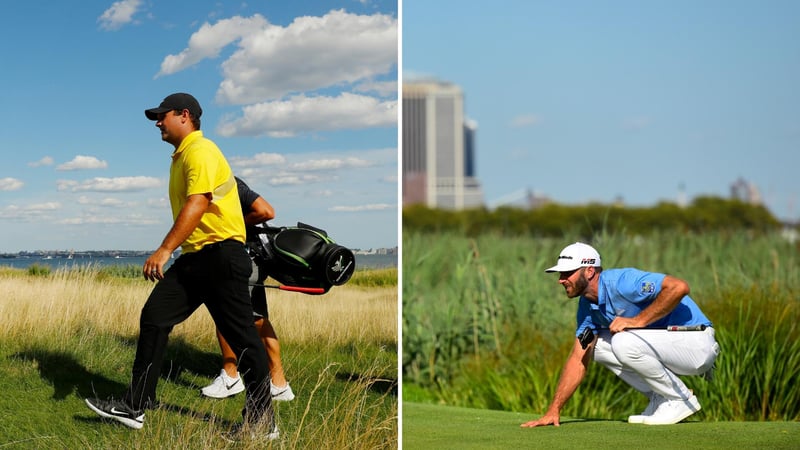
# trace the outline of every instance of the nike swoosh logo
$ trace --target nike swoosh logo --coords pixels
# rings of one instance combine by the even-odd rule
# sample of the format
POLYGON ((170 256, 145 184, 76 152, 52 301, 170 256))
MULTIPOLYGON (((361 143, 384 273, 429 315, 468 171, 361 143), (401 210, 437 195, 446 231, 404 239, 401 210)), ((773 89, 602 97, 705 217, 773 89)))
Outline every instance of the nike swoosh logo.
POLYGON ((128 417, 132 417, 128 412, 124 411, 117 410, 116 407, 112 407, 110 411, 112 414, 119 415, 123 415, 128 417))
POLYGON ((230 385, 229 385, 226 383, 225 382, 226 389, 230 390, 231 389, 238 383, 240 382, 241 378, 240 378, 235 381, 235 382, 230 385))

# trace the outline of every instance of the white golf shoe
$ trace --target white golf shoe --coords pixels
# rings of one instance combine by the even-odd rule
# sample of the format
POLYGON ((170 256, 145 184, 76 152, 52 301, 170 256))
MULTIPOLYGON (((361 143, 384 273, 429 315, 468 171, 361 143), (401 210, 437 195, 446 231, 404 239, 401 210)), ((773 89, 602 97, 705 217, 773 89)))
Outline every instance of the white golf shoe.
POLYGON ((645 417, 642 423, 648 425, 668 425, 677 423, 700 410, 701 406, 695 395, 692 395, 688 400, 668 400, 661 403, 652 415, 645 417))
POLYGON ((632 424, 639 424, 643 423, 645 418, 653 415, 657 409, 665 400, 665 398, 654 392, 651 392, 647 394, 650 400, 647 406, 643 412, 639 415, 632 415, 628 417, 628 422, 632 424))
POLYGON ((211 384, 201 389, 202 395, 213 398, 222 399, 235 395, 245 390, 244 384, 238 373, 237 373, 235 378, 228 377, 224 369, 223 369, 218 377, 215 378, 211 384))

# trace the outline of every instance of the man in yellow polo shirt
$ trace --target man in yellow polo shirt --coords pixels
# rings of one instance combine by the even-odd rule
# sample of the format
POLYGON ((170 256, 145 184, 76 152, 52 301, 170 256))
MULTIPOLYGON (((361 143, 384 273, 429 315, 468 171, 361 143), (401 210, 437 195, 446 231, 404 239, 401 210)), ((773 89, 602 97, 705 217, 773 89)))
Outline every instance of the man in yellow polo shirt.
POLYGON ((154 121, 161 133, 162 140, 174 146, 170 171, 169 194, 174 224, 159 247, 143 264, 144 278, 157 282, 141 312, 139 337, 130 386, 121 400, 85 399, 89 408, 102 417, 116 420, 132 428, 143 428, 145 410, 156 405, 156 388, 169 335, 173 327, 190 316, 201 304, 205 304, 219 330, 235 352, 246 388, 244 421, 233 430, 233 437, 243 437, 243 433, 257 439, 271 440, 278 437, 269 388, 270 382, 266 352, 253 323, 248 281, 251 271, 251 262, 244 246, 246 232, 238 195, 236 180, 223 154, 212 141, 204 137, 200 128, 201 107, 193 96, 183 93, 169 95, 158 107, 144 111, 147 118, 154 121), (179 245, 182 254, 167 271, 162 270, 179 245))

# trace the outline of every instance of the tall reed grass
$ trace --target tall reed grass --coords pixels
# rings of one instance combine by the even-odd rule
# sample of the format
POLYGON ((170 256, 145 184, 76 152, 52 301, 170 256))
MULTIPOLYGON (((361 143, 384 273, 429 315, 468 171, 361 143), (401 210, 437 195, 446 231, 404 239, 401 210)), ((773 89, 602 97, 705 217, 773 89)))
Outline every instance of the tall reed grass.
MULTIPOLYGON (((221 440, 221 432, 240 420, 243 395, 218 402, 200 397, 197 391, 219 373, 221 361, 213 323, 203 307, 172 332, 159 387, 160 408, 147 412, 145 427, 139 431, 101 421, 83 405, 83 398, 94 395, 121 395, 128 383, 138 331, 139 312, 153 285, 141 279, 117 278, 92 268, 60 269, 48 274, 32 275, 19 270, 0 270, 0 316, 0 391, 0 409, 8 412, 0 422, 0 444, 20 448, 264 448, 258 443, 231 444, 221 440)), ((344 285, 320 297, 271 289, 267 292, 271 321, 281 339, 283 366, 297 396, 293 402, 275 404, 282 437, 267 448, 397 449, 397 287, 363 287, 344 285)))
MULTIPOLYGON (((698 235, 667 233, 635 237, 601 232, 589 239, 571 235, 561 239, 510 238, 487 234, 471 239, 452 234, 404 233, 403 251, 403 375, 411 396, 457 405, 543 413, 553 396, 559 374, 574 338, 576 300, 567 298, 554 275, 542 272, 554 262, 562 247, 577 240, 590 241, 601 253, 604 267, 637 267, 644 270, 666 273, 688 280, 694 298, 714 323, 722 349, 714 382, 709 383, 698 377, 687 377, 687 383, 699 394, 705 416, 714 420, 800 420, 800 330, 800 281, 799 248, 776 236, 754 235, 745 232, 698 235)), ((595 364, 563 413, 572 416, 616 418, 641 411, 647 401, 600 366, 595 364)))

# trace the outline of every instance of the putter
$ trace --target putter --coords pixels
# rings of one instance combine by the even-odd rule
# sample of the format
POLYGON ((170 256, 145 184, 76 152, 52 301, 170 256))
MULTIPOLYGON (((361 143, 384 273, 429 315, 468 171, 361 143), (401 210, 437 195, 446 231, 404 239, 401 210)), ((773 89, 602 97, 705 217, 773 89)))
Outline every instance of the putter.
POLYGON ((703 331, 708 327, 705 325, 692 325, 684 326, 670 325, 663 328, 634 327, 625 328, 625 330, 644 330, 649 329, 656 330, 677 331, 703 331))
MULTIPOLYGON (((708 327, 705 325, 688 325, 686 326, 670 325, 663 328, 633 327, 624 328, 627 330, 663 330, 676 332, 685 331, 703 331, 708 327)), ((585 350, 594 339, 594 335, 589 327, 587 327, 582 334, 578 337, 581 347, 585 350)), ((603 330, 608 330, 608 328, 599 328, 598 331, 603 330)))

